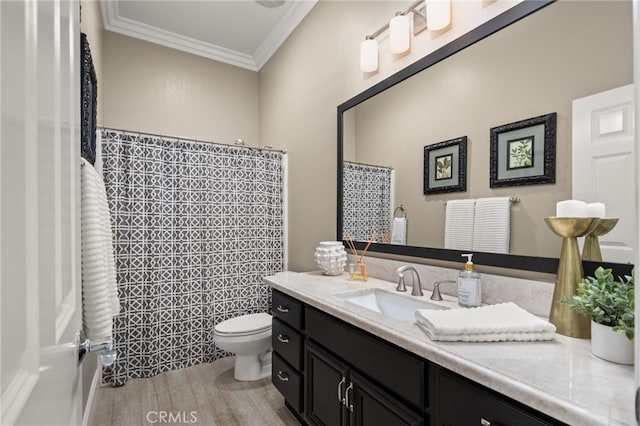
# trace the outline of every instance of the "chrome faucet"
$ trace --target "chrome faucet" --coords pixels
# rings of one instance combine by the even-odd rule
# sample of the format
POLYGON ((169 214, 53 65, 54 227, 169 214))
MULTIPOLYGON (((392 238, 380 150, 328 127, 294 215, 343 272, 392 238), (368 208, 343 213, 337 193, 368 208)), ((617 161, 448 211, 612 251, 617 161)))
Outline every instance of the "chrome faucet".
POLYGON ((442 301, 443 299, 441 295, 440 290, 439 288, 440 284, 448 283, 452 283, 454 284, 458 282, 454 280, 443 280, 441 281, 435 281, 434 284, 434 289, 432 294, 430 298, 437 301, 442 301))
POLYGON ((413 271, 415 275, 416 279, 414 279, 412 289, 411 296, 423 296, 420 277, 418 273, 414 267, 409 265, 405 265, 400 267, 396 269, 399 277, 398 285, 395 291, 403 292, 407 291, 404 280, 404 273, 407 271, 413 271))

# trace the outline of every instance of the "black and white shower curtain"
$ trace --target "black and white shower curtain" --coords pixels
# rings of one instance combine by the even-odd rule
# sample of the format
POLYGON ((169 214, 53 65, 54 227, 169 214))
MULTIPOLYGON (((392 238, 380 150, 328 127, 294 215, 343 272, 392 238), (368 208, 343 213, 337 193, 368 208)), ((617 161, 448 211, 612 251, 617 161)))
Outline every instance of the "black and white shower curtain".
POLYGON ((213 342, 213 329, 215 324, 238 315, 269 311, 270 290, 262 281, 263 277, 283 270, 285 266, 283 184, 285 160, 281 153, 187 141, 104 129, 101 133, 103 174, 113 222, 117 277, 122 313, 114 319, 114 338, 118 356, 116 363, 104 371, 103 380, 114 385, 124 384, 130 378, 149 377, 162 372, 212 361, 228 354, 216 348, 213 342))
POLYGON ((392 177, 393 169, 387 167, 368 165, 345 161, 343 167, 343 237, 350 235, 355 241, 368 241, 375 231, 378 235, 377 241, 382 242, 386 236, 390 237, 391 227, 391 208, 393 196, 392 177))

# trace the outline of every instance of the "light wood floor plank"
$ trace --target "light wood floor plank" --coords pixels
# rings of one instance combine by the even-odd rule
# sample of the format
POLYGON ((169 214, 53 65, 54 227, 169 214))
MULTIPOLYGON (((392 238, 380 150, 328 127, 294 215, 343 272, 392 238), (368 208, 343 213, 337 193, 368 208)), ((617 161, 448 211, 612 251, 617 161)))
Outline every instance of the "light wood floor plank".
POLYGON ((210 364, 203 364, 184 369, 166 372, 150 378, 130 380, 126 385, 116 388, 104 384, 96 391, 88 426, 182 425, 187 424, 199 426, 249 426, 258 425, 289 426, 300 425, 284 405, 283 398, 272 384, 270 378, 249 382, 238 382, 233 377, 234 357, 227 357, 210 364))

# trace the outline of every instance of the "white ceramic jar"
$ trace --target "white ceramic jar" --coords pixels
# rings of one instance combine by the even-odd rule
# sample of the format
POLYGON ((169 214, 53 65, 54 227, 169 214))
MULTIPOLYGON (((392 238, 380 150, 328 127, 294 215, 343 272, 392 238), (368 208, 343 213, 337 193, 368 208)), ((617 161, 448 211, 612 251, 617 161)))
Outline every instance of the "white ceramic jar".
POLYGON ((325 275, 339 275, 343 273, 347 260, 347 254, 341 241, 324 241, 319 243, 319 244, 315 251, 314 256, 315 262, 325 275))

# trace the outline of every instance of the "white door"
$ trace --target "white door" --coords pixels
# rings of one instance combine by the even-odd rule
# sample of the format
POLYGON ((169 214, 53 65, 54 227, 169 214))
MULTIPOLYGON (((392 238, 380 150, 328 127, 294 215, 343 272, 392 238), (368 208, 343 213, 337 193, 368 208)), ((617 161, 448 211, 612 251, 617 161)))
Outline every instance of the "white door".
POLYGON ((81 387, 74 336, 81 324, 79 241, 79 156, 80 118, 79 1, 41 0, 1 0, 0 5, 0 306, 1 323, 0 378, 1 383, 0 424, 72 425, 81 423, 81 387))
POLYGON ((619 218, 617 225, 612 231, 600 238, 600 245, 604 261, 624 263, 635 262, 636 238, 635 182, 633 85, 628 85, 573 101, 572 178, 572 198, 588 202, 603 202, 606 207, 606 217, 619 218))

